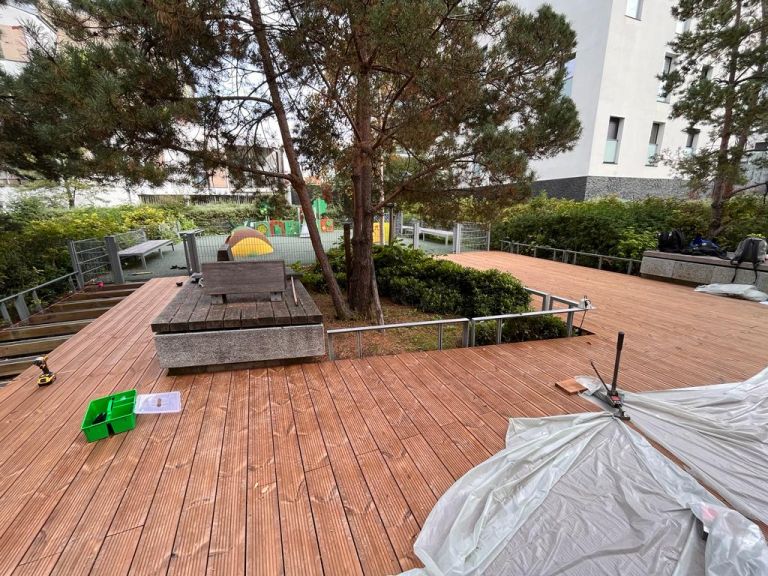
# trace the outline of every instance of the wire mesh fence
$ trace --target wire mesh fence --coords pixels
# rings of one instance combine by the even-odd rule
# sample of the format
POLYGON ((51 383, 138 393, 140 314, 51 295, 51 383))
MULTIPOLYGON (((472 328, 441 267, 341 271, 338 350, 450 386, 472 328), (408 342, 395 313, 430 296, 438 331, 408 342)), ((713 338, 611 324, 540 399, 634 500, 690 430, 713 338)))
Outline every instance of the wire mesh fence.
MULTIPOLYGON (((228 237, 231 251, 236 260, 256 261, 271 260, 283 260, 288 263, 312 264, 317 260, 307 229, 297 221, 271 220, 273 221, 250 221, 240 226, 233 227, 231 222, 227 221, 214 222, 207 225, 204 233, 196 238, 197 250, 200 263, 217 261, 217 252, 224 247, 228 237)), ((339 228, 332 220, 323 218, 320 224, 320 233, 323 249, 327 251, 343 242, 343 228, 339 228)))
POLYGON ((70 242, 70 250, 77 265, 77 271, 81 276, 83 282, 86 283, 98 280, 103 280, 110 275, 110 263, 104 239, 92 238, 88 239, 80 240, 70 242))
POLYGON ((460 244, 460 248, 459 252, 482 251, 489 249, 489 242, 490 238, 488 225, 480 223, 470 223, 468 222, 461 225, 460 244))

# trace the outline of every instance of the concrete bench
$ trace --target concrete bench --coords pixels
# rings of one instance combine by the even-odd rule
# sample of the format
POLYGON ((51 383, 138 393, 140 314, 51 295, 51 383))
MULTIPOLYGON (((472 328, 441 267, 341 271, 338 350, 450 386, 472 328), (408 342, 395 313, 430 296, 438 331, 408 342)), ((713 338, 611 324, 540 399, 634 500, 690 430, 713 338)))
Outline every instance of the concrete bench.
POLYGON ((285 272, 284 261, 270 262, 220 262, 203 264, 202 286, 188 281, 175 297, 152 323, 156 349, 161 367, 175 370, 229 368, 235 365, 259 365, 265 362, 315 357, 325 355, 325 333, 320 311, 300 281, 285 272), (232 280, 232 290, 222 293, 218 272, 232 280), (270 281, 248 285, 246 279, 256 276, 266 277, 270 281), (280 299, 274 298, 273 290, 279 283, 283 289, 280 299), (275 276, 278 265, 282 275, 279 281, 275 276))
POLYGON ((140 240, 138 243, 119 251, 118 255, 121 261, 128 258, 136 257, 140 258, 143 266, 146 270, 146 256, 156 251, 163 257, 162 248, 166 246, 170 245, 173 251, 175 249, 171 240, 146 240, 146 234, 142 229, 140 240))
POLYGON ((656 251, 646 251, 643 255, 640 272, 642 277, 690 285, 701 285, 715 283, 731 283, 735 272, 737 277, 732 281, 739 284, 753 284, 763 291, 768 291, 768 263, 760 264, 757 269, 757 280, 751 264, 743 263, 737 270, 728 260, 715 257, 697 256, 656 251))

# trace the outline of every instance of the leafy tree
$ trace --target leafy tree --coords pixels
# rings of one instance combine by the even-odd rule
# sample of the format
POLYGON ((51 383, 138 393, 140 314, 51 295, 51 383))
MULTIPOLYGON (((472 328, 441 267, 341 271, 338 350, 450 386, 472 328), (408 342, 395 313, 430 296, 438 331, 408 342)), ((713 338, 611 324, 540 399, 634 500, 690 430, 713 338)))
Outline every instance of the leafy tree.
POLYGON ((286 0, 274 3, 290 24, 279 30, 278 47, 290 75, 287 80, 298 94, 299 148, 310 164, 319 168, 331 165, 349 175, 353 202, 353 260, 350 275, 350 305, 361 312, 369 311, 375 289, 371 251, 374 215, 390 202, 406 199, 428 203, 462 195, 455 191, 480 184, 527 190, 531 176, 527 161, 568 150, 581 131, 573 102, 561 94, 565 62, 572 57, 576 37, 564 18, 546 6, 531 15, 508 3, 493 0, 360 2, 356 0, 297 2, 286 0))
POLYGON ((714 144, 708 148, 703 146, 692 155, 679 159, 676 164, 681 174, 689 178, 694 191, 706 191, 711 194, 712 213, 709 234, 716 237, 722 230, 725 204, 739 191, 739 186, 745 182, 745 162, 749 161, 748 149, 755 136, 768 131, 768 11, 768 0, 679 0, 671 12, 678 20, 694 22, 694 27, 678 36, 671 46, 676 55, 677 67, 661 78, 665 81, 665 90, 674 96, 671 117, 687 119, 691 129, 706 128, 714 144))
POLYGON ((581 131, 573 103, 561 94, 565 62, 572 57, 576 37, 565 20, 546 6, 533 15, 500 0, 394 0, 371 2, 352 0, 303 1, 167 0, 158 4, 135 0, 72 0, 69 5, 50 4, 50 17, 71 41, 52 47, 41 46, 31 51, 32 63, 17 77, 0 76, 7 107, 0 111, 0 124, 36 128, 17 156, 46 157, 34 149, 44 144, 43 152, 68 153, 95 175, 154 182, 183 175, 193 176, 225 166, 231 173, 281 179, 293 187, 302 203, 316 255, 340 316, 348 312, 323 249, 299 159, 312 170, 348 174, 353 194, 354 251, 349 302, 359 313, 370 314, 375 291, 371 253, 373 215, 388 203, 406 198, 428 202, 430 198, 460 196, 456 191, 481 183, 498 190, 499 197, 520 197, 531 179, 527 161, 569 149, 581 131), (265 131, 277 131, 290 166, 287 174, 272 172, 248 152, 260 145, 265 131), (407 167, 381 175, 383 158, 398 156, 407 167), (161 164, 156 160, 166 149, 176 154, 177 161, 161 164))

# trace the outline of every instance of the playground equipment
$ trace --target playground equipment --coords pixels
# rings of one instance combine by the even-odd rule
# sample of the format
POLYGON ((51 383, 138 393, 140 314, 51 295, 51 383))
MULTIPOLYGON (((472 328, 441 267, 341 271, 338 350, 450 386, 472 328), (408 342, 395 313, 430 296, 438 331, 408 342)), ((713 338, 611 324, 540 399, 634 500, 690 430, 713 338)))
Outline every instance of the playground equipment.
POLYGON ((273 247, 265 235, 257 230, 247 226, 241 226, 234 229, 225 242, 231 248, 232 254, 236 257, 246 257, 269 254, 273 252, 273 247))

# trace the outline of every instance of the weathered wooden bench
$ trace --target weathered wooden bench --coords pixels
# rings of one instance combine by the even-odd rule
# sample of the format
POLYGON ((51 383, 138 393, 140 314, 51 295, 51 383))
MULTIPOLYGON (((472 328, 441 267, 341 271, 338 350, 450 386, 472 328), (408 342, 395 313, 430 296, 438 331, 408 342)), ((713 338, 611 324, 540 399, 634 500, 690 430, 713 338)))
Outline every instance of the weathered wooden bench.
POLYGON ((169 245, 175 250, 172 240, 163 239, 159 240, 147 240, 145 231, 141 229, 138 243, 119 251, 118 255, 121 260, 133 257, 137 257, 141 259, 142 265, 146 270, 146 256, 156 251, 160 254, 161 258, 163 257, 162 248, 169 245))
POLYGON ((220 262, 203 264, 202 286, 188 281, 173 299, 151 324, 161 367, 175 369, 229 367, 234 364, 249 365, 271 361, 306 358, 325 355, 325 334, 320 311, 302 284, 287 272, 283 261, 273 262, 220 262), (231 289, 226 288, 227 280, 231 285, 231 289))

